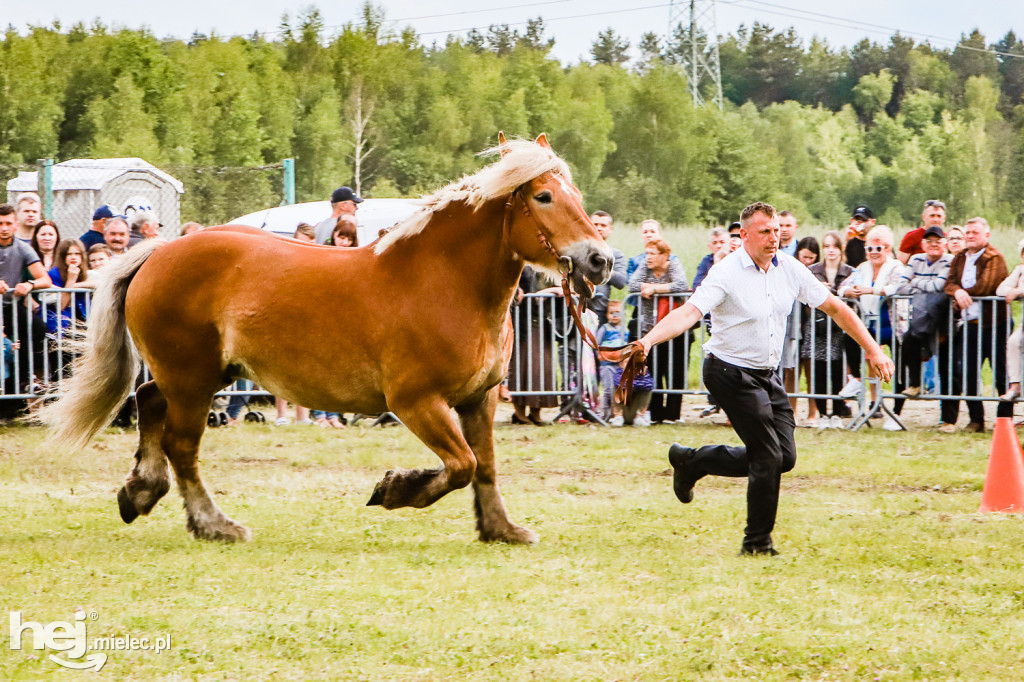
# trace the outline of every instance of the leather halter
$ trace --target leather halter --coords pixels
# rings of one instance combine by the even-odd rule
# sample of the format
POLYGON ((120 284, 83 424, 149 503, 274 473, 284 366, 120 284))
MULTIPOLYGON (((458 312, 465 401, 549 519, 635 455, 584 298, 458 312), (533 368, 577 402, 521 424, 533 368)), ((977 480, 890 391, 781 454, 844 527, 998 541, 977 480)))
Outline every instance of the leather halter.
POLYGON ((599 346, 592 332, 582 323, 581 314, 586 304, 582 299, 578 306, 574 301, 568 277, 573 272, 573 260, 569 257, 558 254, 544 233, 539 222, 530 210, 525 197, 521 196, 524 185, 520 185, 510 195, 506 203, 503 230, 507 241, 509 239, 514 205, 517 198, 521 201, 523 214, 533 221, 539 242, 556 261, 558 270, 562 277, 561 284, 563 292, 563 298, 575 325, 585 343, 594 350, 603 358, 613 361, 627 360, 619 386, 616 390, 616 396, 622 403, 628 403, 632 395, 633 379, 643 372, 647 358, 642 345, 636 341, 620 347, 599 346))

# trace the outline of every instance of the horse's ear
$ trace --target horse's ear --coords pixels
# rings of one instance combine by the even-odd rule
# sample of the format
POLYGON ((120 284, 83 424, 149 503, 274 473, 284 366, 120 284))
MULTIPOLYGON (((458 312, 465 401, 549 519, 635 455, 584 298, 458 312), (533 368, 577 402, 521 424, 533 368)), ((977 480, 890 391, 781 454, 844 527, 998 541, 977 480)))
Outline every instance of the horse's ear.
POLYGON ((503 131, 499 131, 498 136, 498 144, 500 151, 501 156, 503 157, 510 153, 506 145, 507 140, 503 131))
POLYGON ((550 149, 551 148, 545 133, 541 133, 536 139, 536 143, 542 147, 550 149))

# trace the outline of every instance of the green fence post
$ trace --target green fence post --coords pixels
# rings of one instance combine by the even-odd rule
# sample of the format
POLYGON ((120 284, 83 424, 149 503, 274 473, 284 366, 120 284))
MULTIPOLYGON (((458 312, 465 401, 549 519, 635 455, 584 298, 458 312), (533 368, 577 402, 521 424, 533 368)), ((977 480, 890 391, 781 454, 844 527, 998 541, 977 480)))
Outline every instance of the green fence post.
POLYGON ((283 160, 283 167, 284 171, 283 178, 283 200, 281 205, 290 205, 296 203, 295 198, 295 167, 293 158, 288 158, 283 160))
POLYGON ((38 159, 39 168, 37 189, 40 195, 42 206, 42 214, 44 218, 52 220, 54 216, 54 204, 52 174, 54 159, 38 159))

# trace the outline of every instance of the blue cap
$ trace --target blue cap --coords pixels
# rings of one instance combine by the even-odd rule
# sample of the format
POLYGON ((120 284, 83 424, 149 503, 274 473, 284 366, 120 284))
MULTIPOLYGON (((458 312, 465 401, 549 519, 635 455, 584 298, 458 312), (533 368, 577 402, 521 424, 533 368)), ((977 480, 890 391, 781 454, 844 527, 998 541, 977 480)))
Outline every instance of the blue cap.
POLYGON ((92 220, 109 219, 115 215, 113 208, 108 204, 104 204, 95 210, 92 220))
POLYGON ((363 202, 363 199, 355 194, 351 187, 343 186, 336 189, 332 194, 331 199, 331 203, 339 203, 345 201, 352 201, 357 204, 363 202))

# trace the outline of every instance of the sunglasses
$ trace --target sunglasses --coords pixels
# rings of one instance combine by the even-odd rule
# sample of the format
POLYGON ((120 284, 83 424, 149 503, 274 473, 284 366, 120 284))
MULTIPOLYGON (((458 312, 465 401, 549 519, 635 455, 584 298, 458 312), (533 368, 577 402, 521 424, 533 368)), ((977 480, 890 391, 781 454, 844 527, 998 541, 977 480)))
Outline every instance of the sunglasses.
POLYGON ((865 246, 865 253, 880 253, 884 251, 886 247, 884 246, 865 246))
POLYGON ((924 203, 925 208, 932 207, 936 207, 945 210, 946 206, 942 201, 936 200, 928 200, 924 203))

